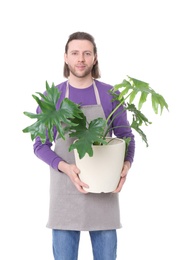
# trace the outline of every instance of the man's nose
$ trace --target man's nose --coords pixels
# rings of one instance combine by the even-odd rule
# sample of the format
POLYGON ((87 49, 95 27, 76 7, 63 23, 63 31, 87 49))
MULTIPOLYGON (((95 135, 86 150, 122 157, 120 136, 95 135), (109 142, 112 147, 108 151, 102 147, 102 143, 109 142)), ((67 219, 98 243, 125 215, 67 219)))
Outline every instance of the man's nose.
POLYGON ((79 61, 84 61, 85 60, 83 52, 82 55, 80 52, 78 59, 79 57, 79 61))

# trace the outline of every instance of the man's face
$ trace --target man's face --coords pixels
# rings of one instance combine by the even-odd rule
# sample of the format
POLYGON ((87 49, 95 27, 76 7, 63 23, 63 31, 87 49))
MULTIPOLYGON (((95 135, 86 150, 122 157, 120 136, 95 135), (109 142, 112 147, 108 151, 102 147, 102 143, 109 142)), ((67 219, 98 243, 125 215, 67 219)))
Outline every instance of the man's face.
POLYGON ((90 74, 91 76, 91 72, 93 67, 96 62, 96 57, 93 50, 93 45, 90 41, 86 40, 71 40, 68 45, 68 50, 66 54, 65 52, 64 59, 65 63, 68 65, 70 72, 71 73, 75 76, 79 78, 83 78, 90 74))

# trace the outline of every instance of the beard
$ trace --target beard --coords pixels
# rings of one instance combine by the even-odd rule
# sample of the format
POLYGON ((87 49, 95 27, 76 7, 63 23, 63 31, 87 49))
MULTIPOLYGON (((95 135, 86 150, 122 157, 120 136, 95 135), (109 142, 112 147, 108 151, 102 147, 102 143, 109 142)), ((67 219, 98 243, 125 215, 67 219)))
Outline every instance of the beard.
POLYGON ((76 70, 76 68, 74 68, 70 65, 68 65, 68 67, 71 73, 72 74, 76 77, 81 78, 83 78, 91 74, 92 73, 92 69, 94 65, 93 65, 90 67, 86 67, 85 70, 81 71, 76 70))

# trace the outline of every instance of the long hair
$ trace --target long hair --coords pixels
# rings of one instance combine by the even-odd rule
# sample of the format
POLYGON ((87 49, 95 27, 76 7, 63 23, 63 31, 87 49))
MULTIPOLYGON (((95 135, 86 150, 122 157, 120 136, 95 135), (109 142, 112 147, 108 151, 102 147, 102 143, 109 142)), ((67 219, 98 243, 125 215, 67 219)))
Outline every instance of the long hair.
MULTIPOLYGON (((67 53, 68 49, 68 45, 70 41, 75 40, 86 40, 90 41, 93 45, 94 56, 95 55, 97 55, 97 48, 93 36, 87 33, 83 32, 75 32, 69 36, 68 40, 65 46, 65 53, 67 53)), ((92 76, 92 77, 96 79, 101 77, 100 74, 98 62, 98 60, 97 60, 93 67, 91 72, 92 76)), ((70 74, 70 71, 67 64, 64 62, 63 74, 65 78, 68 78, 70 74)))

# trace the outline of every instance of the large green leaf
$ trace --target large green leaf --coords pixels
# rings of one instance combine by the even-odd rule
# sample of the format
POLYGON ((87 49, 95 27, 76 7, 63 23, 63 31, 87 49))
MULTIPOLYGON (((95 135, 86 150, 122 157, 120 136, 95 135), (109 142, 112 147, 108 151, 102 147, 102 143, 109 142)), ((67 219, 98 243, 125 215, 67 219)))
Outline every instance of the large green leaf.
POLYGON ((145 134, 142 130, 137 122, 133 120, 131 125, 131 129, 132 128, 141 136, 143 141, 145 142, 147 147, 148 147, 148 143, 147 138, 145 134))
POLYGON ((40 107, 40 108, 43 113, 46 112, 48 111, 46 110, 53 111, 54 111, 58 100, 61 94, 58 89, 54 85, 54 83, 53 82, 51 88, 46 80, 46 94, 43 94, 39 92, 35 92, 41 97, 41 99, 36 96, 37 95, 32 95, 33 97, 36 101, 40 107))
MULTIPOLYGON (((74 137, 76 140, 70 147, 70 151, 74 149, 77 149, 80 158, 83 158, 86 153, 88 153, 90 157, 91 156, 93 155, 92 145, 99 144, 105 144, 107 143, 103 137, 103 135, 106 125, 106 120, 99 118, 92 120, 89 124, 86 120, 86 117, 82 118, 84 119, 79 120, 79 124, 75 124, 77 125, 73 127, 69 126, 68 130, 70 134, 70 137, 74 137)), ((76 123, 78 122, 76 118, 76 123)))
POLYGON ((140 97, 138 97, 138 106, 137 106, 139 110, 141 109, 143 105, 147 100, 148 95, 151 95, 153 112, 154 111, 157 115, 159 108, 160 110, 160 115, 165 107, 168 111, 168 105, 162 95, 161 95, 157 93, 150 87, 148 83, 136 79, 128 76, 128 80, 122 80, 124 81, 120 84, 115 85, 112 91, 113 92, 117 92, 115 91, 119 90, 121 95, 117 96, 117 100, 121 102, 122 104, 128 99, 129 99, 129 103, 133 103, 133 102, 137 96, 137 94, 140 94, 140 97))
POLYGON ((82 110, 81 112, 80 106, 71 101, 67 98, 63 99, 60 106, 60 110, 56 110, 56 104, 61 94, 56 87, 52 83, 52 87, 50 87, 46 81, 46 94, 36 93, 40 95, 41 99, 33 94, 33 97, 41 108, 41 114, 35 114, 28 112, 24 112, 25 115, 33 119, 38 119, 35 123, 29 126, 22 130, 25 133, 31 133, 31 139, 34 140, 38 135, 41 139, 42 143, 46 142, 47 134, 50 141, 52 142, 54 137, 53 136, 53 130, 55 126, 60 136, 64 139, 64 128, 66 124, 74 125, 74 123, 70 120, 76 117, 81 118, 82 110))
POLYGON ((133 116, 135 121, 137 121, 137 122, 140 126, 144 123, 146 125, 152 124, 151 123, 145 115, 139 110, 138 110, 134 104, 131 104, 127 103, 126 106, 126 110, 130 111, 131 112, 133 116))
POLYGON ((140 127, 144 124, 145 126, 149 126, 148 125, 153 123, 151 122, 150 122, 146 116, 139 110, 138 110, 134 104, 131 104, 127 103, 126 108, 126 109, 132 113, 132 122, 130 126, 140 135, 142 139, 146 144, 148 147, 148 143, 147 138, 145 134, 140 127))

